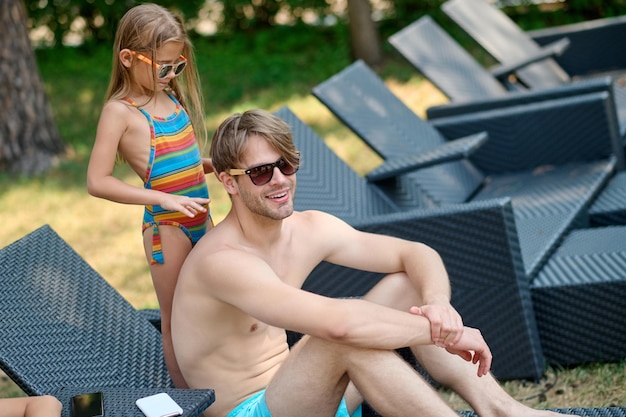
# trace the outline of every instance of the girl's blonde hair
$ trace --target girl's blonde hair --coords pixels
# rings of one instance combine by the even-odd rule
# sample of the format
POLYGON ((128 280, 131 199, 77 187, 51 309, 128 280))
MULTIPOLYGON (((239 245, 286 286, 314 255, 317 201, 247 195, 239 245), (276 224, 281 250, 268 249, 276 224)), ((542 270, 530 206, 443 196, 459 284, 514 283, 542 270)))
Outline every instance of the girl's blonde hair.
MULTIPOLYGON (((146 3, 129 9, 119 22, 113 47, 112 72, 106 96, 106 101, 123 99, 130 94, 132 85, 135 81, 132 74, 120 61, 119 54, 121 50, 127 49, 141 53, 156 62, 156 50, 167 43, 174 41, 184 43, 182 54, 187 58, 187 68, 177 77, 172 79, 169 84, 171 91, 188 113, 198 141, 204 146, 207 141, 207 131, 204 119, 204 109, 200 82, 194 58, 192 45, 188 37, 181 18, 163 7, 155 4, 146 3)), ((156 76, 153 80, 154 86, 150 94, 154 97, 156 93, 156 76)), ((139 60, 133 59, 132 66, 136 65, 139 60)))

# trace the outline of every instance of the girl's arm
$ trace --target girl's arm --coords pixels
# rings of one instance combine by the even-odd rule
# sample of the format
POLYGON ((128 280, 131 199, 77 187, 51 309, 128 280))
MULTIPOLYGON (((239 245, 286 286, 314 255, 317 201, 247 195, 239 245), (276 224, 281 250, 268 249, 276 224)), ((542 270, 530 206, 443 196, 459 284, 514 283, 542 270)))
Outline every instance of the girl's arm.
POLYGON ((149 193, 153 190, 146 190, 126 183, 113 176, 120 141, 129 129, 129 123, 130 117, 129 110, 124 103, 113 101, 106 104, 103 109, 98 124, 97 131, 89 162, 87 173, 87 188, 89 193, 94 196, 121 203, 132 204, 158 204, 156 193, 149 193))
MULTIPOLYGON (((165 193, 160 191, 147 189, 128 184, 113 176, 114 168, 121 139, 126 135, 130 135, 131 142, 140 142, 137 126, 133 130, 132 121, 132 114, 124 103, 113 101, 104 106, 98 125, 96 137, 89 162, 87 174, 87 188, 89 193, 94 196, 112 201, 126 204, 149 205, 159 205, 168 210, 178 211, 190 217, 194 217, 197 212, 207 211, 203 204, 208 204, 210 200, 202 198, 193 198, 165 193)), ((135 155, 124 155, 129 160, 142 161, 141 156, 135 155)))
POLYGON ((202 158, 202 162, 205 175, 206 174, 214 172, 214 168, 212 163, 212 159, 210 158, 202 158))

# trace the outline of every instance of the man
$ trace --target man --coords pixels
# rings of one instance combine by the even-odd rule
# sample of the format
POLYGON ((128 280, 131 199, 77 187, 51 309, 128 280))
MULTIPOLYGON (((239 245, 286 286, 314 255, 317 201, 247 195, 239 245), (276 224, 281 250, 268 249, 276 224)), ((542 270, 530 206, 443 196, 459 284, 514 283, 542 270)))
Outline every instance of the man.
POLYGON ((364 399, 383 416, 457 416, 418 373, 395 353, 394 349, 409 346, 431 376, 458 392, 482 416, 557 416, 549 411, 532 410, 510 398, 489 373, 491 353, 478 330, 462 326, 462 319, 450 303, 449 280, 440 256, 432 249, 420 243, 357 231, 336 217, 317 211, 293 212, 293 202, 299 158, 288 124, 266 111, 254 110, 231 116, 220 125, 210 145, 215 172, 233 202, 227 217, 199 241, 183 265, 174 300, 173 333, 176 356, 186 381, 192 388, 215 388, 216 402, 205 412, 208 417, 305 417, 358 415, 364 399), (301 286, 314 267, 322 261, 387 274, 363 299, 333 299, 303 291, 301 286), (290 351, 284 328, 306 334, 290 351))

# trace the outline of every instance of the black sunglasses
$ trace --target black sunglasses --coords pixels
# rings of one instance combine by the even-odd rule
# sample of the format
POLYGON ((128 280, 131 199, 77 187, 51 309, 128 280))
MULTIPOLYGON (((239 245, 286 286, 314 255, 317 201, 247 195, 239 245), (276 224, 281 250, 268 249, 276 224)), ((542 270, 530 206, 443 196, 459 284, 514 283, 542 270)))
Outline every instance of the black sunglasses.
POLYGON ((278 168, 283 175, 289 176, 294 174, 299 170, 299 165, 294 166, 288 163, 284 158, 280 158, 275 162, 261 165, 247 169, 230 169, 229 174, 234 176, 241 175, 248 175, 254 185, 260 186, 269 183, 273 177, 274 168, 278 168))

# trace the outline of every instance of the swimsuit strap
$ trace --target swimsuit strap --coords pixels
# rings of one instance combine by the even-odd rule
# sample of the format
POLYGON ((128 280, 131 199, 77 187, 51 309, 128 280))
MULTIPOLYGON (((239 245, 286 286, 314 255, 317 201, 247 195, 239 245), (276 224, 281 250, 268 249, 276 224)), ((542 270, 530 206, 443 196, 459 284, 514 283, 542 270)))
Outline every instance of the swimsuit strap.
POLYGON ((159 226, 173 226, 177 227, 184 232, 188 239, 193 242, 193 237, 189 230, 178 222, 162 220, 158 222, 153 222, 143 223, 142 232, 151 227, 153 233, 152 244, 152 250, 150 262, 151 265, 158 264, 164 264, 164 257, 162 249, 162 243, 160 234, 159 230, 159 226))

